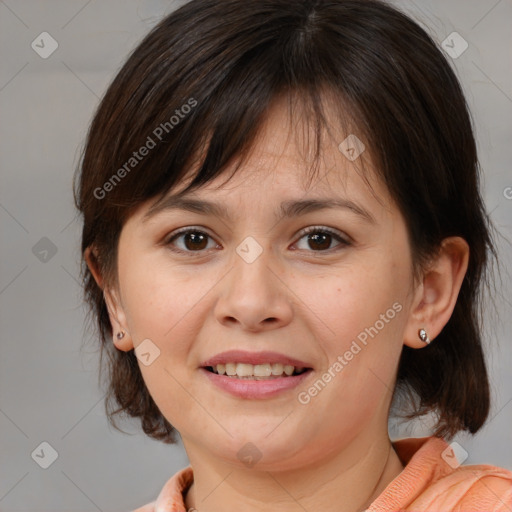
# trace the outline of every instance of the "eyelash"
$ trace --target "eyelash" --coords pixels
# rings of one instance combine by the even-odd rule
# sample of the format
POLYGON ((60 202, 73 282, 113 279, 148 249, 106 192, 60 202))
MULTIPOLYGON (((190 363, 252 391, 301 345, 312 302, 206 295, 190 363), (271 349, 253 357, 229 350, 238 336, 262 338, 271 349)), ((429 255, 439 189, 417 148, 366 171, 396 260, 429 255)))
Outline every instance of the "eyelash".
MULTIPOLYGON (((330 228, 319 226, 312 226, 303 230, 299 233, 299 237, 297 241, 299 241, 306 236, 312 233, 319 233, 328 234, 334 237, 340 244, 339 246, 331 249, 315 251, 311 250, 307 252, 320 253, 327 253, 334 252, 340 249, 340 247, 345 247, 351 245, 351 242, 344 238, 336 231, 330 228)), ((174 233, 168 238, 164 244, 165 246, 169 246, 172 251, 177 253, 186 254, 192 256, 196 254, 204 253, 206 249, 197 251, 182 250, 175 247, 171 247, 173 241, 183 235, 191 233, 198 233, 206 236, 213 240, 213 238, 207 233, 198 228, 184 228, 174 233)))

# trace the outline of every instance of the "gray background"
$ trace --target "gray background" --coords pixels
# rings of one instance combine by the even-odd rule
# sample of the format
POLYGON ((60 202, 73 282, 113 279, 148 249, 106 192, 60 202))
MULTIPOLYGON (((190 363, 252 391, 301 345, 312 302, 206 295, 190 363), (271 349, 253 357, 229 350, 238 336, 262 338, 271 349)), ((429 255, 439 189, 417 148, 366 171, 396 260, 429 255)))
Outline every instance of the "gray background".
MULTIPOLYGON (((181 445, 168 446, 145 437, 136 422, 122 427, 133 435, 125 435, 109 428, 103 409, 103 397, 97 382, 98 356, 94 339, 84 331, 85 314, 78 277, 81 226, 72 204, 72 178, 87 127, 98 101, 130 50, 162 16, 179 4, 160 0, 78 0, 20 1, 0 1, 1 66, 0 71, 0 112, 1 183, 0 194, 1 257, 0 262, 0 511, 128 511, 155 499, 166 479, 189 462, 181 445), (30 45, 45 30, 58 42, 58 49, 44 60, 30 45), (59 455, 49 469, 42 469, 30 456, 46 440, 59 455)), ((511 135, 512 103, 512 0, 395 2, 427 28, 439 44, 455 30, 470 44, 462 56, 451 60, 463 84, 474 118, 484 176, 482 185, 486 204, 498 229, 511 240, 512 198, 512 139, 511 135)), ((490 423, 475 436, 459 436, 455 439, 470 454, 465 464, 488 463, 512 469, 512 357, 510 304, 498 299, 499 319, 488 316, 488 351, 494 403, 490 423)), ((428 420, 408 426, 389 424, 392 438, 429 435, 428 420)), ((505 271, 501 291, 504 297, 512 297, 510 246, 502 241, 500 251, 505 271)))

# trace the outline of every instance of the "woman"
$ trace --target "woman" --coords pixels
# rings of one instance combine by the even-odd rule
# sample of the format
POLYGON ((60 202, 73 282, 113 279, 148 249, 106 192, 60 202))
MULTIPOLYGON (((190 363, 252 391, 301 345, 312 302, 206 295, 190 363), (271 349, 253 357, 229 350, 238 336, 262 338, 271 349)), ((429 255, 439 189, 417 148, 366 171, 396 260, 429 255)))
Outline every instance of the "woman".
POLYGON ((447 444, 460 431, 477 432, 489 417, 489 385, 483 352, 478 299, 493 246, 490 223, 478 188, 478 161, 470 117, 459 82, 438 47, 417 24, 391 6, 377 0, 299 1, 192 0, 163 19, 133 52, 106 92, 92 123, 79 171, 76 203, 83 216, 84 287, 107 360, 109 419, 121 412, 140 419, 145 434, 169 444, 181 437, 191 464, 168 480, 158 498, 137 512, 255 510, 395 511, 510 510, 512 506, 512 472, 490 465, 460 466, 463 447, 447 444), (409 419, 432 412, 438 419, 431 437, 390 442, 387 425, 393 403, 409 409, 409 419))

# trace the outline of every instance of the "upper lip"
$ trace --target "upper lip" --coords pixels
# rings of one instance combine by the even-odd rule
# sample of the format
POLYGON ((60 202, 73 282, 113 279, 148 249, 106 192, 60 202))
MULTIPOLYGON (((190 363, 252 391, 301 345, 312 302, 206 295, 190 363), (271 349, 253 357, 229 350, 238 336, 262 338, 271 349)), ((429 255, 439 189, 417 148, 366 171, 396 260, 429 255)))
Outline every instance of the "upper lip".
POLYGON ((310 368, 311 366, 306 362, 290 357, 286 355, 271 351, 251 352, 240 350, 230 350, 218 354, 201 363, 201 367, 216 366, 217 364, 236 363, 243 363, 255 365, 269 363, 277 363, 299 367, 310 368))

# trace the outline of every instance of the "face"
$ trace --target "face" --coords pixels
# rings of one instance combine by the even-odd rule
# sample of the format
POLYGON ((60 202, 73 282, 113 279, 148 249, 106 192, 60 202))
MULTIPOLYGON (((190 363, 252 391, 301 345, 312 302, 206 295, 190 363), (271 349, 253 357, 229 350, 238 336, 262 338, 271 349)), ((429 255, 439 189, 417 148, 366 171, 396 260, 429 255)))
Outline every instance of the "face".
POLYGON ((356 168, 363 160, 372 165, 366 152, 351 163, 334 143, 324 145, 320 172, 309 184, 297 140, 290 136, 285 109, 274 108, 250 159, 227 183, 225 175, 186 196, 190 199, 214 203, 225 210, 222 216, 218 212, 171 208, 144 219, 154 201, 143 204, 127 221, 120 236, 118 258, 119 289, 111 306, 111 315, 128 334, 127 340, 115 344, 124 351, 135 347, 144 357, 137 359, 145 382, 162 415, 179 431, 190 459, 199 456, 241 465, 246 454, 261 458, 258 463, 262 469, 284 469, 317 462, 359 438, 387 437, 388 410, 411 304, 412 290, 411 254, 405 222, 384 186, 370 175, 371 190, 356 168), (258 365, 238 367, 239 372, 263 373, 259 381, 215 374, 204 368, 216 362, 241 363, 252 361, 258 365), (308 368, 303 374, 272 378, 263 376, 270 371, 284 372, 278 364, 308 368), (337 205, 312 208, 312 201, 338 201, 337 205), (295 202, 309 201, 310 208, 290 207, 295 202), (226 356, 221 353, 233 350, 245 352, 226 356))

